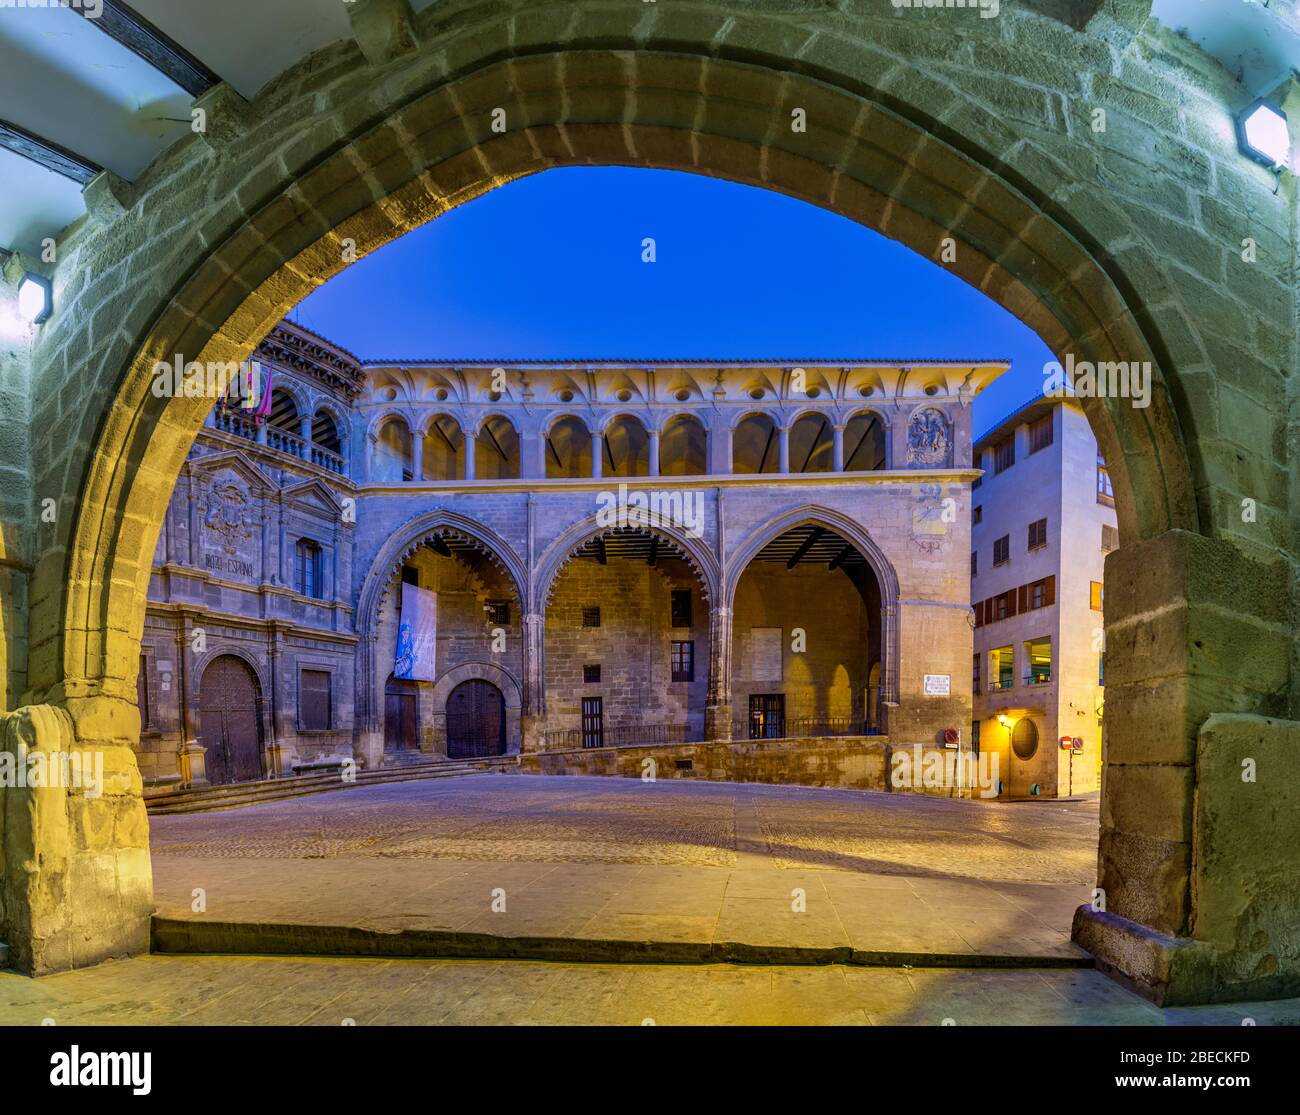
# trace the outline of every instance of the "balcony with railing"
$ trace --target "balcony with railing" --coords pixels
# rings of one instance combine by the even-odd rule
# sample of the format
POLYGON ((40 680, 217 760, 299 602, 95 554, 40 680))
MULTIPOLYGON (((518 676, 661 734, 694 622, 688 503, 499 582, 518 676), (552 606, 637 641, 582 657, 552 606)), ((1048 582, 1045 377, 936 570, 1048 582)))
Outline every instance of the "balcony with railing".
POLYGON ((220 406, 213 411, 212 427, 221 432, 263 445, 267 448, 305 461, 340 475, 345 475, 345 459, 342 454, 301 436, 287 429, 268 423, 261 423, 235 409, 220 406))

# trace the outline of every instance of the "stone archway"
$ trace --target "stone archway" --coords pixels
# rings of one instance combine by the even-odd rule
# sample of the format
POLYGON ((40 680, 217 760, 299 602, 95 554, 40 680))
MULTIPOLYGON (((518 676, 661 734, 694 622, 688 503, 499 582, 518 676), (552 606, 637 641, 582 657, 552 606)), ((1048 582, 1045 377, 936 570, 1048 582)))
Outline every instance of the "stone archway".
POLYGON ((862 526, 841 512, 824 506, 806 505, 775 516, 751 530, 727 556, 723 582, 723 597, 728 623, 727 640, 731 642, 737 590, 742 579, 754 560, 766 546, 797 527, 812 526, 831 531, 853 547, 865 561, 879 590, 880 622, 877 701, 887 710, 898 702, 900 661, 899 580, 892 563, 878 544, 862 526))
MULTIPOLYGON (((1113 473, 1124 548, 1109 558, 1108 668, 1109 758, 1100 870, 1108 910, 1081 923, 1080 940, 1157 997, 1205 996, 1203 973, 1216 972, 1231 994, 1275 989, 1294 979, 1294 919, 1273 888, 1222 884, 1251 917, 1216 920, 1192 893, 1210 894, 1220 877, 1201 817, 1212 786, 1232 793, 1216 757, 1238 746, 1220 721, 1213 749, 1197 742, 1211 712, 1294 715, 1287 553, 1293 543, 1249 534, 1237 519, 1237 448, 1221 431, 1208 344, 1234 332, 1233 313, 1162 264, 1170 240, 1151 241, 1141 199, 1127 209, 1064 159, 1050 108, 1020 138, 984 107, 993 96, 1019 121, 1033 115, 1018 66, 1057 61, 1065 31, 1027 15, 997 71, 976 73, 969 91, 930 43, 884 11, 848 32, 830 11, 791 21, 781 4, 743 4, 716 14, 670 12, 665 4, 599 16, 550 0, 530 4, 529 19, 501 18, 496 6, 469 0, 424 11, 411 35, 366 33, 366 53, 334 49, 333 64, 274 83, 250 106, 219 89, 210 135, 190 138, 138 184, 127 206, 102 189, 95 217, 64 249, 55 287, 70 299, 46 326, 33 353, 34 487, 64 509, 34 544, 25 699, 68 708, 79 745, 121 750, 126 769, 139 726, 131 699, 158 515, 211 401, 154 396, 151 369, 178 353, 203 362, 241 360, 297 300, 344 266, 346 241, 364 253, 496 185, 554 166, 599 163, 683 169, 782 191, 861 222, 930 256, 951 241, 950 269, 1023 318, 1057 353, 1095 362, 1151 361, 1156 375, 1148 408, 1093 398, 1084 406, 1113 473), (98 383, 78 382, 92 319, 108 324, 98 383), (1264 667, 1231 655, 1232 641, 1258 637, 1264 667), (307 136, 300 130, 320 103, 337 115, 307 136), (512 123, 505 136, 492 133, 492 110, 506 102, 512 123), (180 220, 204 230, 197 240, 170 235, 180 220), (787 127, 794 109, 813 123, 802 132, 787 127), (1160 635, 1142 616, 1162 615, 1160 635), (421 37, 438 49, 409 51, 421 37), (79 406, 61 402, 75 385, 79 406), (1174 727, 1153 741, 1155 723, 1174 727)), ((134 942, 149 904, 114 847, 100 850, 128 901, 75 955, 78 963, 134 942)), ((1294 501, 1282 480, 1267 488, 1266 511, 1285 517, 1294 501)), ((1136 28, 1108 15, 1099 34, 1131 39, 1136 28)), ((1176 189, 1177 167, 1159 167, 1146 187, 1176 189)), ((1261 846, 1252 878, 1279 868, 1278 853, 1261 846)), ((1228 278, 1247 306, 1258 286, 1228 278)), ((141 813, 130 793, 112 808, 141 813)), ((12 935, 31 934, 20 909, 12 935)))
MULTIPOLYGON (((382 601, 403 561, 433 537, 461 539, 487 558, 510 586, 519 605, 524 608, 529 598, 530 578, 523 562, 508 542, 489 527, 457 512, 440 508, 413 517, 386 540, 370 562, 360 588, 357 606, 358 657, 356 672, 354 750, 374 765, 384 753, 383 717, 384 713, 383 679, 377 665, 381 658, 376 627, 382 601)), ((446 739, 442 728, 446 694, 439 695, 436 683, 428 710, 435 751, 440 749, 446 739)), ((525 643, 525 662, 528 627, 526 615, 521 636, 525 643)))
POLYGON ((489 685, 500 694, 504 716, 504 730, 505 754, 516 754, 521 750, 522 734, 521 721, 523 693, 518 680, 494 662, 472 662, 462 664, 448 671, 434 684, 432 694, 434 750, 450 757, 448 746, 448 709, 452 695, 467 683, 482 682, 489 685))

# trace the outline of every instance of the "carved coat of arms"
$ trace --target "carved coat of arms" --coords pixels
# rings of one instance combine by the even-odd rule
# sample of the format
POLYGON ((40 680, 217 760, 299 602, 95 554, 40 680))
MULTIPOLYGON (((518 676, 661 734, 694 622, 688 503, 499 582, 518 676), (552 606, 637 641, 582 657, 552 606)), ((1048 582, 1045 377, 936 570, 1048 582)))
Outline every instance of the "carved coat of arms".
POLYGON ((207 534, 229 554, 234 554, 255 534, 256 516, 252 501, 247 492, 231 481, 215 481, 208 490, 205 497, 203 524, 207 534))
POLYGON ((950 450, 951 442, 947 420, 939 410, 927 408, 914 413, 909 421, 907 447, 908 465, 919 467, 942 467, 951 464, 950 450))

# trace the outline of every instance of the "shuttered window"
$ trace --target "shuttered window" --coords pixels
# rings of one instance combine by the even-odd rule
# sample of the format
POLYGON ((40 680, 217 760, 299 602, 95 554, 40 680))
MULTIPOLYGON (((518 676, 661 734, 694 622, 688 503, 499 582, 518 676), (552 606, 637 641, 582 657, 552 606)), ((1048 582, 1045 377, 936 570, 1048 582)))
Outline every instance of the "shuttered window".
POLYGON ((1032 550, 1047 545, 1047 519, 1043 518, 1032 522, 1028 526, 1028 534, 1027 549, 1032 550))
POLYGON ((1049 413, 1029 426, 1028 432, 1029 448, 1028 453, 1033 454, 1052 445, 1053 437, 1052 415, 1049 413))
POLYGON ((993 561, 994 567, 1003 564, 1009 561, 1009 535, 1005 535, 995 541, 993 549, 993 561))
POLYGON ((1007 437, 994 448, 994 475, 1000 474, 1015 463, 1015 444, 1014 435, 1007 437))
POLYGON ((295 587, 298 594, 319 599, 323 596, 322 575, 322 552, 320 546, 308 540, 302 539, 297 542, 296 549, 295 587))
POLYGON ((692 626, 692 596, 690 590, 672 590, 671 595, 671 626, 675 628, 688 628, 692 626))
POLYGON ((331 673, 324 671, 303 669, 300 675, 299 698, 299 711, 300 731, 322 731, 331 729, 331 673))

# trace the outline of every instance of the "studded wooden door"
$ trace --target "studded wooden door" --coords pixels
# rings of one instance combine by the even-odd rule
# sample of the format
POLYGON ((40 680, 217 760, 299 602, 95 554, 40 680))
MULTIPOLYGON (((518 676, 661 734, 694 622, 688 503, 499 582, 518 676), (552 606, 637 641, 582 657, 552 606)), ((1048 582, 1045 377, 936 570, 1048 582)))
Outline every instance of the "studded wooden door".
POLYGON ((205 669, 201 679, 199 704, 200 744, 206 748, 205 769, 209 783, 218 784, 255 780, 263 777, 261 757, 262 739, 257 680, 248 665, 235 656, 227 655, 214 659, 205 669))
POLYGON ((448 758, 471 758, 501 755, 506 751, 504 700, 500 690, 491 683, 481 679, 473 679, 457 685, 448 698, 446 720, 448 758))

